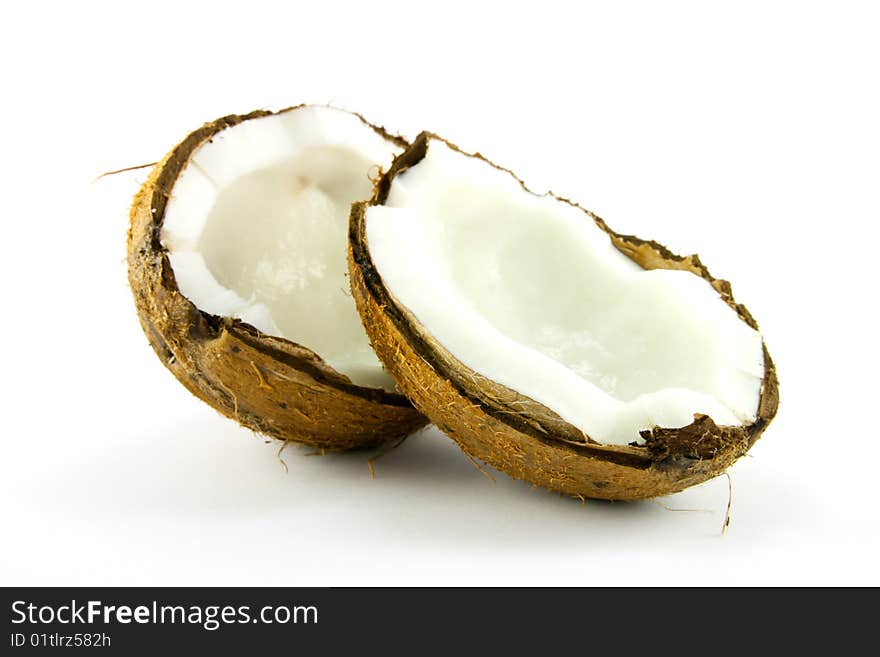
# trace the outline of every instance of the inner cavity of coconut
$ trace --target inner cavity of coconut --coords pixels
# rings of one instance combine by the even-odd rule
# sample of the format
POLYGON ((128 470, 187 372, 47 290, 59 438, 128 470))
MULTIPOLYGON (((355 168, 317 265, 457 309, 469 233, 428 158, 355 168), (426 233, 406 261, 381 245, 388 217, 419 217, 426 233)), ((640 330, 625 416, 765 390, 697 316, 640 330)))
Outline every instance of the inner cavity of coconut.
POLYGON ((528 193, 514 177, 481 160, 455 151, 440 140, 430 140, 425 158, 394 179, 385 205, 367 208, 366 238, 374 265, 392 296, 413 314, 423 329, 466 367, 549 408, 598 443, 620 445, 643 442, 638 431, 655 427, 678 428, 692 423, 696 413, 709 415, 718 425, 743 425, 755 421, 764 371, 762 336, 743 322, 706 281, 686 271, 644 270, 616 249, 588 213, 552 197, 528 193))
POLYGON ((369 198, 378 168, 387 169, 401 147, 387 140, 353 114, 327 107, 304 107, 283 113, 245 121, 217 134, 193 153, 173 188, 166 210, 161 234, 180 292, 200 309, 217 316, 237 318, 270 335, 283 337, 310 349, 358 385, 396 389, 371 348, 353 300, 346 275, 347 225, 351 202, 369 198))

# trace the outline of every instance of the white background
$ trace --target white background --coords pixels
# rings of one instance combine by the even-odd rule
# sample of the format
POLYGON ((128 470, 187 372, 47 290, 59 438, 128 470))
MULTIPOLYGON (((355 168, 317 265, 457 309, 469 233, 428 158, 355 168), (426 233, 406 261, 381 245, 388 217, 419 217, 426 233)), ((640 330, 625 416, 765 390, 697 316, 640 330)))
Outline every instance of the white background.
POLYGON ((11 3, 0 22, 2 192, 2 411, 0 584, 205 584, 304 585, 381 584, 880 584, 878 573, 876 260, 880 206, 880 21, 872 3, 606 3, 602 10, 577 3, 258 2, 193 4, 177 3, 11 3), (309 449, 288 447, 286 475, 270 446, 189 395, 155 357, 139 327, 127 286, 124 254, 128 204, 146 170, 91 182, 102 171, 157 160, 189 131, 221 115, 306 102, 333 102, 410 137, 427 128, 518 172, 535 190, 550 188, 599 213, 617 230, 659 240, 680 253, 699 252, 714 274, 732 280, 737 297, 755 314, 779 368, 782 402, 778 417, 751 453, 733 468, 732 526, 720 536, 729 489, 724 477, 662 501, 677 513, 653 503, 576 503, 498 475, 493 485, 438 431, 429 429, 378 461, 371 481, 365 455, 308 456, 309 449))

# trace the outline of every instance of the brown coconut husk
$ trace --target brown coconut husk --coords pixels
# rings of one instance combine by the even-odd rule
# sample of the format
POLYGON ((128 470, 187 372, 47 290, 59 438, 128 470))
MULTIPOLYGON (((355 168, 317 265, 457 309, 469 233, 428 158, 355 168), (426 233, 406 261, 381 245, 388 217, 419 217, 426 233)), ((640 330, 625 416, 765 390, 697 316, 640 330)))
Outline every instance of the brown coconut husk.
MULTIPOLYGON (((230 115, 204 125, 187 137, 156 165, 136 196, 131 209, 128 242, 128 275, 140 321, 149 342, 163 363, 189 391, 226 416, 233 418, 249 429, 280 440, 300 442, 327 450, 343 450, 372 447, 403 437, 427 423, 403 395, 355 385, 310 349, 279 337, 270 336, 241 321, 215 316, 200 310, 179 292, 167 254, 159 239, 166 205, 178 176, 196 149, 219 132, 242 122, 273 114, 265 110, 243 115, 230 115)), ((405 146, 404 140, 363 121, 391 142, 405 146)))
MULTIPOLYGON (((696 415, 693 423, 680 429, 658 428, 642 432, 644 445, 612 446, 597 443, 543 405, 489 379, 463 365, 425 330, 409 310, 400 304, 386 288, 371 259, 365 231, 366 207, 384 204, 395 177, 424 158, 430 139, 444 140, 430 133, 422 133, 379 181, 373 200, 352 205, 349 235, 349 269, 353 294, 376 353, 414 405, 455 441, 467 454, 519 479, 578 498, 586 497, 618 500, 650 498, 676 492, 719 475, 752 446, 775 415, 778 404, 778 385, 774 364, 764 346, 765 373, 756 421, 748 426, 717 426, 709 416, 696 415)), ((745 307, 735 302, 729 282, 713 278, 697 256, 677 256, 658 243, 614 232, 600 217, 579 208, 607 234, 618 249, 645 269, 660 268, 686 270, 706 280, 751 328, 758 326, 745 307)), ((479 154, 464 154, 486 160, 479 154)))

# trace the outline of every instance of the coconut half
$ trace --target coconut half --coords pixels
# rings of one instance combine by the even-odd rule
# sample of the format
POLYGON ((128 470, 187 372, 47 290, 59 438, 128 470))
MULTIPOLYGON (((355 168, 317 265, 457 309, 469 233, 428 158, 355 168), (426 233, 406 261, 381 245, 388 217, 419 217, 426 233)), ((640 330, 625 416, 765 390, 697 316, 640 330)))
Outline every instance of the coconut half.
POLYGON ((351 202, 371 197, 374 178, 407 144, 354 114, 328 107, 300 106, 275 113, 265 111, 223 117, 190 134, 154 169, 134 200, 128 243, 129 278, 143 330, 160 359, 193 394, 250 429, 283 440, 293 440, 332 450, 372 446, 406 435, 427 422, 396 389, 371 348, 348 288, 346 263, 346 230, 351 202))
POLYGON ((349 263, 353 292, 375 350, 414 405, 456 441, 468 453, 513 476, 572 496, 623 499, 652 497, 678 491, 719 474, 749 449, 776 413, 778 396, 775 370, 751 314, 735 302, 728 282, 714 279, 696 256, 677 257, 659 244, 615 233, 599 218, 565 199, 532 194, 510 173, 429 133, 423 133, 380 180, 373 200, 351 207, 349 263))

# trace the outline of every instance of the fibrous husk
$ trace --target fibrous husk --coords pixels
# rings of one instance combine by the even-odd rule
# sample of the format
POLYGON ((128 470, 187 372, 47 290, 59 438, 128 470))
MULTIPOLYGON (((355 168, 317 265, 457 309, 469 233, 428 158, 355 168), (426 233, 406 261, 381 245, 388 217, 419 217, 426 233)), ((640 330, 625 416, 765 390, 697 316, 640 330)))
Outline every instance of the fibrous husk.
MULTIPOLYGON (((205 125, 188 136, 156 166, 136 196, 131 209, 128 242, 128 274, 139 318, 148 340, 163 363, 189 391, 226 416, 234 418, 247 428, 280 440, 292 440, 331 451, 370 447, 408 435, 427 422, 401 394, 355 385, 309 349, 279 337, 270 336, 241 321, 214 316, 200 310, 179 292, 172 268, 160 238, 166 203, 178 176, 196 149, 221 131, 242 122, 272 114, 265 110, 243 115, 230 115, 205 125)), ((370 125, 384 137, 400 144, 404 141, 370 125)))
MULTIPOLYGON (((697 415, 691 425, 675 429, 657 427, 641 433, 644 443, 619 446, 598 444, 543 405, 489 379, 463 365, 425 330, 408 309, 395 301, 373 264, 366 238, 366 207, 384 203, 396 176, 418 163, 426 154, 429 141, 440 137, 423 132, 379 181, 372 201, 352 205, 349 234, 349 269, 353 294, 375 351, 409 399, 468 454, 516 478, 572 496, 622 500, 654 497, 676 492, 721 474, 751 447, 775 415, 778 403, 778 384, 773 362, 764 346, 765 371, 756 421, 746 426, 717 426, 709 416, 697 415)), ((713 278, 696 255, 680 257, 657 243, 614 232, 600 217, 583 210, 610 238, 617 249, 645 269, 665 268, 688 271, 709 283, 746 324, 757 330, 757 324, 746 309, 735 302, 729 282, 713 278)))

